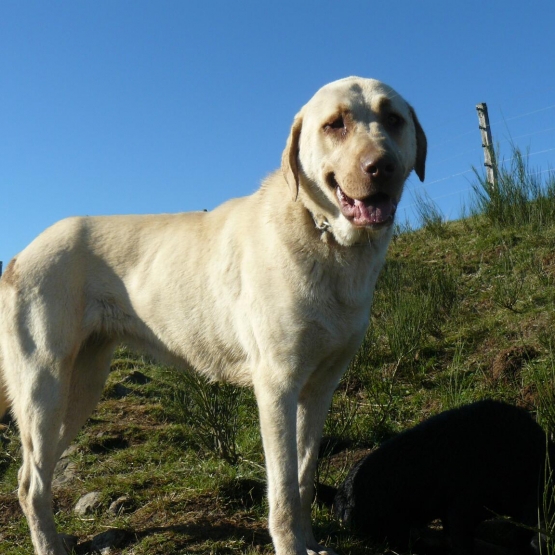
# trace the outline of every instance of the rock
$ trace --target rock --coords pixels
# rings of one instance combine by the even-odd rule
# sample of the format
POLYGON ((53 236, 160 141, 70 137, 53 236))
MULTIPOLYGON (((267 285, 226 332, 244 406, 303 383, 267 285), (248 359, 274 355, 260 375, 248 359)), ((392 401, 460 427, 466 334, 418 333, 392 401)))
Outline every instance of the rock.
POLYGON ((75 513, 81 516, 83 516, 94 513, 100 506, 102 502, 102 494, 99 492, 90 492, 83 496, 77 503, 74 509, 75 513))
POLYGON ((108 512, 114 515, 120 514, 129 510, 129 506, 132 502, 131 497, 127 495, 123 495, 118 498, 110 504, 108 512))
POLYGON ((60 458, 61 459, 68 458, 73 455, 77 453, 79 450, 79 446, 75 444, 73 444, 68 447, 63 453, 60 458))
POLYGON ((54 474, 54 478, 51 486, 55 489, 66 485, 75 479, 77 475, 77 464, 66 458, 64 458, 59 460, 56 466, 54 474))
POLYGON ((77 445, 71 445, 65 450, 57 464, 54 473, 54 478, 52 484, 53 488, 58 488, 67 484, 75 479, 77 475, 77 464, 71 461, 69 457, 78 452, 79 448, 77 445))

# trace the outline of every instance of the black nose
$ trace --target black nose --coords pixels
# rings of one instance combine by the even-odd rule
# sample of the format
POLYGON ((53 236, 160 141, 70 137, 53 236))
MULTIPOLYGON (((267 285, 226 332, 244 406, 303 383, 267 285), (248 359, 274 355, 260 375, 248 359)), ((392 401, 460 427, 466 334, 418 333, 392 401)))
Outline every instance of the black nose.
POLYGON ((369 176, 372 181, 384 181, 392 177, 396 169, 395 161, 389 155, 382 155, 380 156, 371 156, 363 159, 361 163, 362 171, 369 176))

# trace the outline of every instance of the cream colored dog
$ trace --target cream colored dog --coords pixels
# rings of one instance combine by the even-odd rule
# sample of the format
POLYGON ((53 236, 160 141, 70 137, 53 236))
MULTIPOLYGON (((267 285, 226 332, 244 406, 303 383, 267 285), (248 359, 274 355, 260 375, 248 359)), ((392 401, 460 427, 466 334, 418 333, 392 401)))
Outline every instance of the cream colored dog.
POLYGON ((138 347, 173 365, 194 369, 212 379, 253 386, 258 403, 267 470, 270 530, 277 554, 332 553, 316 543, 309 519, 321 429, 336 385, 363 338, 368 323, 374 286, 385 256, 404 182, 413 168, 423 181, 427 141, 411 107, 392 89, 378 81, 353 77, 324 85, 296 116, 283 154, 281 171, 271 174, 255 194, 227 202, 211 212, 142 216, 76 217, 57 222, 10 262, 0 282, 0 371, 5 393, 0 400, 0 412, 11 405, 20 429, 24 461, 19 476, 19 499, 28 522, 37 555, 61 555, 65 550, 56 532, 51 506, 51 483, 56 462, 93 410, 102 393, 114 348, 122 342, 138 347))

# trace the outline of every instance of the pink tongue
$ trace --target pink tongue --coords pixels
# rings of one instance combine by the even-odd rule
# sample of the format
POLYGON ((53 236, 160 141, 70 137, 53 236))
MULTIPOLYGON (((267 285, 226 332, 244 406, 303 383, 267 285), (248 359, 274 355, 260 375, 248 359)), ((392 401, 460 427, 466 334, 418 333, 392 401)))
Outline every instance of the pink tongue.
POLYGON ((337 191, 337 195, 343 215, 352 221, 355 226, 364 226, 375 225, 385 223, 392 219, 395 213, 396 207, 391 198, 385 195, 376 196, 364 202, 360 200, 351 198, 344 194, 338 186, 337 191))

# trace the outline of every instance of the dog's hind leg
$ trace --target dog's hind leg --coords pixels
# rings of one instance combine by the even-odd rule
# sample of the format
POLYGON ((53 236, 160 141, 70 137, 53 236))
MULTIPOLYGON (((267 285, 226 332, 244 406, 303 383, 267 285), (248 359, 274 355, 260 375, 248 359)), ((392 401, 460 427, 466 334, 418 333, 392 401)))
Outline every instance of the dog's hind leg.
POLYGON ((70 383, 68 395, 68 401, 62 424, 58 448, 58 458, 75 437, 93 411, 101 397, 104 386, 110 370, 110 364, 117 342, 109 339, 96 336, 92 336, 83 344, 75 361, 70 383))
POLYGON ((87 340, 74 360, 32 368, 33 379, 25 382, 14 406, 20 430, 23 448, 23 464, 19 476, 19 496, 21 505, 28 521, 35 550, 38 555, 61 555, 66 553, 56 531, 52 510, 51 485, 55 466, 60 456, 89 416, 100 397, 109 369, 114 342, 95 340, 87 340), (26 390, 27 382, 31 386, 26 390))
POLYGON ((18 372, 24 379, 19 380, 17 394, 13 396, 13 408, 20 432, 23 454, 23 464, 19 472, 19 500, 28 522, 36 555, 61 555, 66 553, 57 534, 52 509, 51 484, 55 466, 59 455, 58 444, 63 418, 67 404, 67 393, 69 386, 69 362, 60 362, 53 359, 38 361, 38 355, 34 354, 16 361, 12 356, 10 361, 12 374, 18 372))

